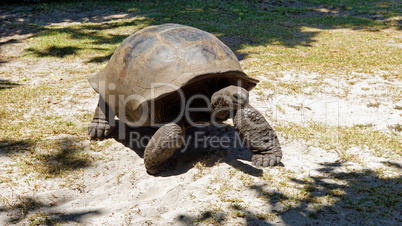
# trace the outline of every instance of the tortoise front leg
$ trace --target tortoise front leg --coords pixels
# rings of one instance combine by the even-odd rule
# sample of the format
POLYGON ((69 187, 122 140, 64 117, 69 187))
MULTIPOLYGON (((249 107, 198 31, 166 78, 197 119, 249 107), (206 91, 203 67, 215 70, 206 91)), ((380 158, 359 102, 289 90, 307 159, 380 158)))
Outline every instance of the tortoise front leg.
POLYGON ((100 139, 107 136, 111 133, 113 129, 110 124, 110 120, 114 120, 114 115, 110 110, 108 106, 101 97, 99 97, 99 101, 97 106, 95 110, 94 116, 92 121, 88 128, 88 133, 91 137, 91 139, 95 139, 98 138, 100 139))
POLYGON ((149 174, 157 174, 160 170, 160 166, 168 159, 172 156, 177 149, 181 147, 184 141, 184 128, 181 128, 178 124, 170 123, 165 125, 158 129, 149 142, 145 150, 144 155, 144 161, 146 169, 149 174))
POLYGON ((261 166, 265 167, 279 164, 282 157, 282 153, 278 138, 275 132, 271 127, 262 114, 254 108, 249 105, 244 108, 238 109, 233 121, 236 129, 242 139, 248 146, 253 155, 252 156, 252 164, 258 167, 261 166))

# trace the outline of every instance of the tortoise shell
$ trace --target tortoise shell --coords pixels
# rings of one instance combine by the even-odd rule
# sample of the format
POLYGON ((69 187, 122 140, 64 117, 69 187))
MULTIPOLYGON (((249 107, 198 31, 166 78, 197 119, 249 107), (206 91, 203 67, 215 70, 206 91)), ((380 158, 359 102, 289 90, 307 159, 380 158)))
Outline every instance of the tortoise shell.
MULTIPOLYGON (((104 69, 98 73, 88 78, 91 85, 101 96, 118 117, 125 123, 140 126, 151 126, 151 119, 140 120, 150 102, 165 98, 175 91, 191 86, 190 92, 212 95, 212 92, 229 85, 238 85, 248 90, 254 88, 258 81, 246 75, 242 70, 238 60, 233 52, 215 36, 207 32, 192 27, 176 24, 164 24, 156 26, 151 26, 138 31, 126 38, 116 50, 104 69), (205 84, 209 85, 198 86, 199 82, 205 84), (196 87, 201 87, 197 91, 196 87), (220 84, 218 88, 216 84, 220 84)), ((162 101, 156 107, 163 107, 162 101)))

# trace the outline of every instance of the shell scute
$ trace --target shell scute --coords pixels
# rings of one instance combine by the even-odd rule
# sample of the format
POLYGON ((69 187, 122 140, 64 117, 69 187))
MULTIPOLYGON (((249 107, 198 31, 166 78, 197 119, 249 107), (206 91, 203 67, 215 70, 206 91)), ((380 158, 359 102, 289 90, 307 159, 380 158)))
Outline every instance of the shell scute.
POLYGON ((145 55, 141 62, 133 67, 132 71, 136 74, 140 74, 142 76, 135 76, 136 79, 135 84, 140 87, 148 89, 165 83, 169 83, 177 77, 177 73, 180 69, 180 66, 177 62, 177 50, 171 47, 164 45, 157 45, 152 51, 145 55))
POLYGON ((136 38, 133 38, 131 42, 125 47, 126 50, 124 54, 126 55, 125 57, 125 61, 123 62, 135 60, 138 56, 140 56, 146 52, 147 51, 154 47, 158 40, 156 36, 150 35, 143 35, 136 38))
POLYGON ((200 30, 192 29, 175 29, 173 30, 169 30, 162 33, 161 32, 161 36, 169 43, 174 44, 186 45, 191 44, 195 42, 201 43, 205 41, 205 40, 209 40, 211 39, 208 34, 205 34, 205 32, 200 32, 200 30))
POLYGON ((207 65, 211 64, 216 57, 216 55, 214 52, 214 48, 209 46, 204 45, 200 44, 202 45, 196 45, 190 46, 184 49, 183 50, 184 56, 184 60, 188 68, 192 66, 197 68, 206 66, 207 65))
POLYGON ((166 30, 175 28, 180 27, 184 26, 183 25, 170 23, 171 24, 165 24, 157 26, 152 26, 142 29, 143 33, 157 33, 162 32, 166 30))

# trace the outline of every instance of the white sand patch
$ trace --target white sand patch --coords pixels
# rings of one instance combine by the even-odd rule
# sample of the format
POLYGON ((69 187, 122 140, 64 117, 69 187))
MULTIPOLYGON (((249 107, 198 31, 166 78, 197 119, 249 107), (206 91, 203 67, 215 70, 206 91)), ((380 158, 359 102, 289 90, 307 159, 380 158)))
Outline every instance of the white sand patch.
MULTIPOLYGON (((297 95, 279 94, 274 94, 267 99, 258 95, 254 92, 251 92, 250 103, 256 103, 258 109, 267 113, 273 120, 280 121, 289 121, 304 124, 312 121, 334 126, 342 126, 365 125, 372 124, 376 129, 385 131, 390 129, 388 127, 402 122, 402 111, 397 109, 397 106, 402 106, 402 82, 397 80, 392 82, 386 80, 380 77, 375 77, 364 75, 368 78, 349 84, 346 80, 341 78, 325 79, 326 84, 319 88, 319 92, 310 95, 302 94, 297 95), (337 96, 345 89, 349 90, 347 95, 343 97, 337 96), (326 87, 331 85, 331 88, 326 87)), ((314 78, 309 78, 303 74, 296 76, 290 73, 284 75, 283 80, 290 81, 304 82, 314 78)), ((261 82, 267 79, 260 77, 261 82)))

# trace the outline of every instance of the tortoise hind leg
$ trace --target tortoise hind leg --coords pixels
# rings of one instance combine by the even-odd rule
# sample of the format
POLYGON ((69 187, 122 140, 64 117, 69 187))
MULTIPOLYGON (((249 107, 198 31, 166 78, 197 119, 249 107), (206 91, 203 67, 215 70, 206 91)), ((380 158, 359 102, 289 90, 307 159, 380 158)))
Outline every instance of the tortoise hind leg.
POLYGON ((114 115, 110 110, 108 106, 100 96, 98 104, 95 110, 94 116, 92 121, 88 128, 88 133, 91 137, 91 139, 95 139, 98 138, 100 139, 107 136, 112 132, 113 128, 110 124, 111 120, 114 120, 114 115))
POLYGON ((253 155, 252 156, 252 164, 258 167, 261 166, 265 167, 279 164, 282 157, 282 151, 276 133, 265 119, 263 115, 250 105, 249 105, 244 108, 238 110, 233 120, 236 129, 242 139, 248 146, 253 155))
POLYGON ((174 123, 170 123, 165 125, 158 129, 149 142, 145 150, 144 155, 144 160, 146 169, 149 174, 156 174, 160 171, 160 167, 165 161, 171 157, 178 148, 180 148, 184 141, 184 130, 178 125, 174 123))

